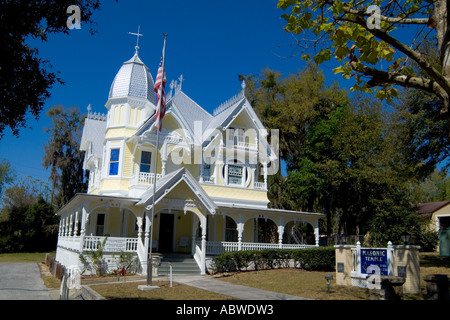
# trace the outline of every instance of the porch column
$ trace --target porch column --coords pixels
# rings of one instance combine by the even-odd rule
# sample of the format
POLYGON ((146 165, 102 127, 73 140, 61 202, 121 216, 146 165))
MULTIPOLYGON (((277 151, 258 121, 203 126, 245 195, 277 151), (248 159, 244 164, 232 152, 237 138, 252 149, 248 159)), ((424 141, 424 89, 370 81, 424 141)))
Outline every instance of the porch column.
POLYGON ((278 234, 279 238, 278 240, 279 244, 279 248, 281 249, 283 245, 283 238, 285 227, 284 225, 279 225, 278 228, 278 234))
POLYGON ((279 217, 278 226, 278 239, 279 247, 281 250, 283 243, 283 237, 285 229, 285 226, 283 217, 279 217))
POLYGON ((151 224, 151 220, 149 216, 150 213, 151 215, 151 211, 145 210, 145 228, 144 241, 145 257, 146 261, 148 259, 149 241, 149 237, 151 224))
POLYGON ((80 244, 79 251, 82 252, 84 247, 84 240, 86 232, 86 223, 87 223, 89 218, 89 214, 86 209, 86 207, 83 203, 81 218, 81 222, 80 239, 80 244))
POLYGON ((319 247, 319 221, 317 218, 314 223, 314 227, 315 241, 315 246, 319 247))
POLYGON ((73 236, 78 236, 78 224, 79 216, 79 212, 78 209, 75 213, 74 225, 74 229, 73 236))
POLYGON ((59 223, 58 236, 59 237, 63 236, 62 235, 62 221, 64 220, 60 219, 59 223))
POLYGON ((242 249, 242 237, 244 229, 244 225, 243 218, 242 214, 239 215, 239 220, 237 224, 238 238, 238 251, 241 251, 242 249))
POLYGON ((136 223, 138 227, 138 236, 139 240, 143 241, 142 240, 142 231, 143 217, 136 217, 136 223))
POLYGON ((206 273, 205 268, 206 270, 206 239, 207 225, 207 221, 206 217, 202 217, 201 222, 201 229, 202 233, 201 242, 201 252, 202 250, 201 259, 201 275, 205 275, 206 273))
POLYGON ((66 216, 64 219, 64 226, 65 224, 64 231, 64 236, 68 236, 69 234, 69 226, 68 219, 70 219, 66 216))
POLYGON ((69 236, 73 236, 73 214, 70 214, 69 219, 69 236))

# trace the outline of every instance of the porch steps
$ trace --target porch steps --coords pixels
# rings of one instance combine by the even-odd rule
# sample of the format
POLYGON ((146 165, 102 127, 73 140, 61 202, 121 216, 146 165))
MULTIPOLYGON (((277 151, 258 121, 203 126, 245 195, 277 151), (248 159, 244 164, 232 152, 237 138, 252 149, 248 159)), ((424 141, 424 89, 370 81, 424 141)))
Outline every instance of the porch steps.
POLYGON ((163 276, 169 276, 170 270, 170 264, 172 264, 172 275, 200 275, 200 269, 193 257, 191 255, 179 254, 164 254, 161 260, 161 264, 159 268, 159 274, 163 276))

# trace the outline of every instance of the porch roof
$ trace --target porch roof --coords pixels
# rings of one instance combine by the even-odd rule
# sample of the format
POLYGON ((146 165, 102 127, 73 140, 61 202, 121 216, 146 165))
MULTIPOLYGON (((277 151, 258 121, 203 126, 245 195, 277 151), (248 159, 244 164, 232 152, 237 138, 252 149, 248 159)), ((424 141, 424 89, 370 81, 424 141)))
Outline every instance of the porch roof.
POLYGON ((322 218, 326 216, 326 215, 322 213, 306 212, 289 210, 272 208, 253 208, 246 206, 241 206, 235 204, 231 205, 220 205, 216 211, 224 211, 233 210, 238 210, 245 213, 257 213, 262 214, 266 213, 270 214, 274 213, 275 214, 294 215, 311 216, 309 217, 322 218))
POLYGON ((81 193, 77 193, 71 200, 57 211, 55 215, 61 216, 65 212, 68 210, 72 210, 77 207, 82 205, 84 201, 101 201, 108 202, 117 201, 123 204, 127 204, 132 205, 136 204, 140 199, 138 198, 125 197, 119 196, 101 195, 81 193))

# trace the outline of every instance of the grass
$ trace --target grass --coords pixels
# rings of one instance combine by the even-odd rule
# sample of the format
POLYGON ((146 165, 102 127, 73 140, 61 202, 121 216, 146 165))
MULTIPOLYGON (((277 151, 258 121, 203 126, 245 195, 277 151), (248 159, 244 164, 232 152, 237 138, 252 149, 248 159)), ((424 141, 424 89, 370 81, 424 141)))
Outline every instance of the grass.
POLYGON ((145 285, 145 282, 135 282, 94 285, 89 286, 94 290, 107 299, 115 300, 118 299, 122 300, 126 299, 133 300, 208 300, 232 300, 232 298, 230 297, 199 289, 173 282, 172 288, 168 281, 154 281, 152 284, 161 288, 149 291, 141 291, 137 289, 138 285, 145 285))
MULTIPOLYGON (((361 288, 348 286, 337 286, 334 279, 330 281, 331 294, 327 293, 325 275, 330 273, 334 276, 336 272, 313 272, 297 269, 280 269, 276 270, 252 271, 236 273, 231 276, 219 278, 220 280, 238 284, 302 297, 317 300, 369 300, 369 290, 361 288)), ((154 284, 160 287, 160 289, 149 291, 138 291, 137 286, 146 282, 129 282, 91 285, 89 286, 107 299, 154 300, 229 300, 233 298, 173 282, 172 289, 167 281, 154 281, 154 284)), ((436 253, 421 253, 420 258, 422 291, 422 295, 405 295, 403 299, 415 300, 424 298, 426 292, 423 276, 430 274, 450 274, 450 257, 441 257, 436 253)), ((38 263, 45 285, 49 288, 58 289, 61 283, 47 272, 46 266, 42 263, 45 259, 45 253, 19 253, 15 254, 0 254, 0 262, 19 262, 38 263)))
POLYGON ((365 300, 369 299, 369 294, 368 290, 362 288, 346 286, 335 286, 335 280, 330 280, 330 295, 327 291, 327 282, 324 275, 332 274, 334 278, 334 272, 305 271, 300 269, 274 269, 272 270, 252 271, 237 273, 229 277, 224 277, 219 279, 227 282, 286 294, 293 295, 316 300, 365 300))
MULTIPOLYGON (((48 252, 36 252, 34 253, 8 253, 0 254, 0 263, 31 263, 36 262, 36 263, 40 262, 45 261, 45 257, 48 252)), ((55 252, 48 253, 55 257, 55 252)))

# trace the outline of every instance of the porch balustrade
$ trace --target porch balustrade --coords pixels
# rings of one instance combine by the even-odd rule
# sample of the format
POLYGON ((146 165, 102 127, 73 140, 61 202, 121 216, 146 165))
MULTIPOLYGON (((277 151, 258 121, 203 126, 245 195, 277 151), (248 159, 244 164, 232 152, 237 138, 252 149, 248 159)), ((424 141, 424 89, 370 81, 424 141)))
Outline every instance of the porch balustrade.
MULTIPOLYGON (((316 247, 315 245, 293 244, 284 244, 264 243, 242 242, 211 241, 210 241, 206 241, 206 255, 216 255, 225 252, 239 251, 252 250, 277 249, 302 249, 316 247)), ((196 244, 197 246, 201 247, 201 241, 197 241, 196 244)))
MULTIPOLYGON (((155 174, 153 173, 140 172, 133 176, 133 180, 135 185, 151 185, 154 183, 155 179, 155 174)), ((159 180, 162 176, 162 174, 156 174, 156 180, 159 180)))
POLYGON ((105 244, 102 251, 109 252, 121 252, 119 251, 128 252, 136 252, 138 249, 138 238, 109 237, 88 236, 84 237, 83 250, 89 251, 98 250, 105 240, 105 244))
MULTIPOLYGON (((215 178, 210 176, 203 176, 198 180, 202 183, 209 184, 215 184, 215 178)), ((267 183, 263 182, 254 182, 253 187, 253 189, 267 191, 267 183)))

